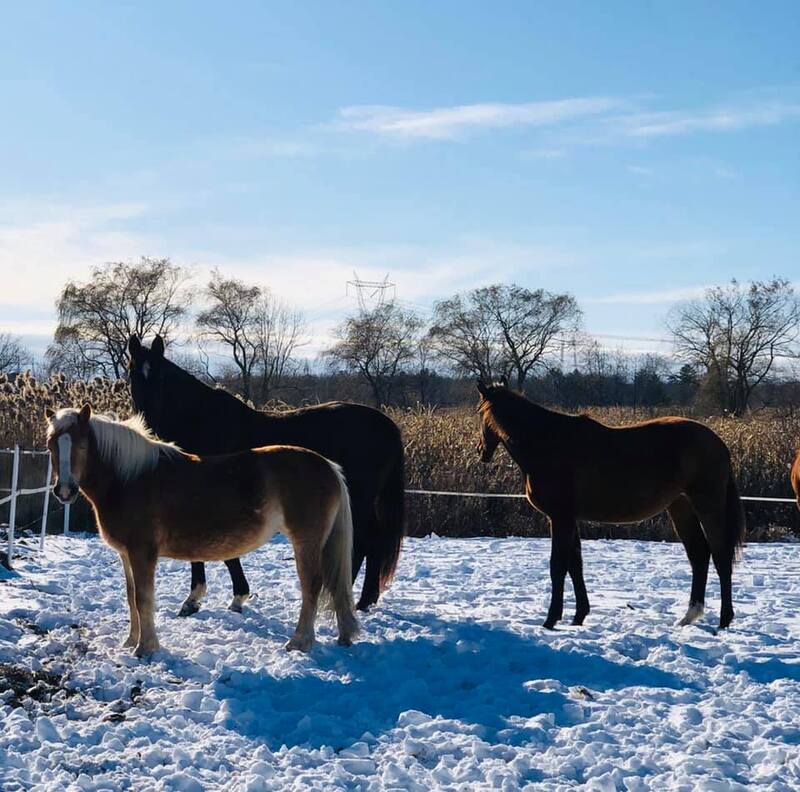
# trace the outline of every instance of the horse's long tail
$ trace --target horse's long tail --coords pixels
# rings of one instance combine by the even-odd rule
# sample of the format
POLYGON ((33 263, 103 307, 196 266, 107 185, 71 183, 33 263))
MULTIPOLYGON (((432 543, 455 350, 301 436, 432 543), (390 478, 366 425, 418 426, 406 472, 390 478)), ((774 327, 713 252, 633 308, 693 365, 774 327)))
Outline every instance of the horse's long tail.
POLYGON ((378 528, 373 545, 380 559, 379 590, 383 591, 393 578, 400 555, 404 534, 405 480, 404 469, 404 452, 399 430, 395 426, 396 440, 391 467, 381 490, 378 495, 376 506, 378 528))
POLYGON ((355 614, 352 590, 352 565, 353 523, 349 491, 341 466, 327 460, 338 482, 339 488, 339 507, 330 533, 326 540, 322 553, 323 590, 325 604, 336 612, 341 642, 345 642, 359 632, 359 625, 355 614))
POLYGON ((738 561, 741 556, 741 552, 746 536, 746 523, 744 510, 736 482, 732 471, 728 479, 726 499, 726 537, 728 548, 734 561, 738 561))

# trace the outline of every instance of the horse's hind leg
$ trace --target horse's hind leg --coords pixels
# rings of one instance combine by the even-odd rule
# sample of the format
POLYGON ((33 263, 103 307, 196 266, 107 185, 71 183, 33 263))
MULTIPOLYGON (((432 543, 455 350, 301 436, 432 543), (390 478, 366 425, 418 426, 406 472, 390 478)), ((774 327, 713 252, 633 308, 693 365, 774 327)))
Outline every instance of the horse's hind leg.
POLYGON ((689 501, 685 496, 681 496, 669 506, 668 511, 675 530, 685 548, 692 570, 692 582, 689 605, 686 613, 679 623, 682 626, 692 624, 703 615, 708 571, 711 549, 702 529, 701 524, 689 501))
MULTIPOLYGON (((724 629, 729 626, 734 616, 732 601, 732 573, 737 544, 732 538, 731 527, 726 523, 731 517, 726 506, 726 489, 715 487, 709 487, 704 491, 690 494, 691 501, 701 523, 720 582, 721 602, 719 629, 724 629)), ((729 484, 726 478, 725 487, 729 484)))
POLYGON ((551 554, 550 565, 551 587, 551 599, 544 627, 548 629, 553 629, 557 621, 561 620, 563 613, 563 598, 565 577, 572 561, 574 546, 574 538, 577 531, 576 521, 573 517, 550 515, 551 537, 551 554))
POLYGON ((153 548, 138 548, 129 552, 130 565, 134 581, 134 596, 139 618, 140 628, 139 640, 135 650, 136 657, 141 657, 151 654, 159 649, 159 644, 155 629, 154 619, 155 595, 155 574, 157 555, 153 548))
POLYGON ((317 607, 323 579, 322 572, 321 547, 317 544, 312 543, 294 542, 296 565, 301 587, 302 601, 300 616, 294 634, 284 647, 288 650, 299 650, 305 652, 309 651, 313 645, 315 636, 314 626, 317 612, 317 607))
POLYGON ((359 610, 364 611, 378 602, 380 594, 380 569, 381 561, 378 541, 374 541, 376 533, 381 527, 378 523, 374 505, 361 501, 353 502, 353 518, 354 536, 353 559, 353 579, 354 583, 359 572, 364 558, 366 558, 366 567, 362 591, 356 607, 359 610))
POLYGON ((380 571, 381 561, 379 551, 367 552, 366 559, 366 565, 364 583, 362 588, 362 592, 357 605, 357 610, 365 611, 378 602, 380 594, 380 571))
POLYGON ((191 615, 197 612, 201 601, 205 595, 207 590, 205 572, 205 567, 203 562, 191 562, 191 588, 190 593, 179 610, 178 615, 183 617, 191 615))
POLYGON ((243 604, 250 598, 250 589, 242 568, 239 557, 225 561, 225 564, 230 574, 233 586, 233 598, 229 606, 229 610, 241 613, 243 604))
POLYGON ((734 613, 732 602, 732 576, 735 548, 729 545, 725 538, 725 517, 724 506, 716 509, 700 512, 700 517, 710 548, 712 559, 720 581, 721 604, 719 628, 724 629, 728 627, 733 619, 734 613))
POLYGON ((576 612, 572 624, 580 627, 591 610, 583 574, 583 567, 580 536, 576 525, 573 550, 569 568, 568 570, 573 583, 576 601, 576 612))
POLYGON ((120 557, 125 575, 127 600, 129 608, 130 618, 130 627, 128 636, 122 644, 122 647, 133 647, 138 644, 140 636, 140 625, 138 611, 135 599, 135 587, 133 573, 127 556, 120 553, 120 557))

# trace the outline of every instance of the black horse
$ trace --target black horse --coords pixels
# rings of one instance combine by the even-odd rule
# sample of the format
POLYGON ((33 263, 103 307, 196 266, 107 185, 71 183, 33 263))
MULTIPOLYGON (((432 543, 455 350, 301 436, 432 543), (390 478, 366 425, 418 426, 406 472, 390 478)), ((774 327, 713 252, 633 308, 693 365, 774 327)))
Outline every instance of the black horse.
MULTIPOLYGON (((138 336, 129 337, 131 392, 135 409, 143 414, 147 423, 160 438, 174 442, 186 451, 200 455, 229 453, 266 445, 287 444, 308 448, 342 465, 350 490, 354 524, 353 577, 354 581, 366 557, 366 573, 358 608, 362 610, 377 602, 380 594, 394 574, 402 543, 404 504, 404 453, 399 429, 390 418, 378 410, 362 405, 333 402, 276 414, 254 410, 224 390, 209 387, 164 357, 164 342, 157 335, 150 349, 142 345, 138 336)), ((181 608, 180 615, 195 613, 206 590, 204 563, 192 563, 191 592, 181 608)), ((251 594, 238 557, 225 562, 232 577, 234 595, 230 608, 238 611, 251 594)))

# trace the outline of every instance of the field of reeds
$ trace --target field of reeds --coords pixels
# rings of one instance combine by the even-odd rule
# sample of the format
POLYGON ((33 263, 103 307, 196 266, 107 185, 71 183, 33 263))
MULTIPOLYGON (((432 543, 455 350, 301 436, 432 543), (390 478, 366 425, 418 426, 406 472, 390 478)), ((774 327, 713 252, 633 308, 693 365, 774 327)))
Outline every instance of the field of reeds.
MULTIPOLYGON (((501 447, 490 465, 481 464, 477 454, 478 420, 474 407, 438 409, 423 408, 387 410, 402 430, 406 449, 407 486, 411 489, 501 493, 522 491, 522 475, 501 447)), ((27 373, 12 380, 0 375, 0 449, 18 444, 28 448, 43 448, 45 427, 43 416, 46 407, 78 406, 88 401, 96 411, 127 417, 132 409, 127 383, 97 378, 88 382, 70 382, 58 375, 41 382, 27 373)), ((743 419, 695 416, 715 430, 730 447, 741 494, 781 497, 790 497, 789 470, 800 436, 800 416, 765 410, 743 419)), ((416 495, 407 496, 408 534, 419 536, 431 533, 450 536, 495 535, 546 536, 547 522, 522 500, 468 498, 416 495)), ((792 504, 750 504, 746 505, 751 540, 780 539, 792 535, 800 537, 800 514, 792 504)), ((667 518, 661 517, 628 526, 584 525, 581 530, 586 537, 673 539, 667 518)), ((587 413, 611 425, 623 425, 649 416, 624 408, 589 409, 587 413)), ((20 499, 21 525, 27 513, 36 515, 38 497, 20 499)), ((0 486, 8 486, 10 457, 0 457, 0 486)), ((91 520, 87 509, 75 510, 75 522, 91 520)), ((35 469, 31 486, 39 486, 44 473, 35 469)))

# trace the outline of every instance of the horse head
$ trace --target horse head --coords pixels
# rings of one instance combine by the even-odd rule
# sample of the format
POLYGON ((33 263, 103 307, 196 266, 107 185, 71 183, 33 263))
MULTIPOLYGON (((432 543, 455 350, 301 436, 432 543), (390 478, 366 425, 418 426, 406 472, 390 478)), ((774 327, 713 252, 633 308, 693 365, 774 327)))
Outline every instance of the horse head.
POLYGON ((478 411, 482 419, 481 424, 481 433, 478 446, 478 451, 482 462, 486 463, 490 462, 501 439, 494 427, 491 417, 491 409, 492 399, 501 391, 508 390, 508 384, 504 375, 498 383, 487 383, 480 377, 477 382, 477 387, 480 397, 478 407, 478 411))
POLYGON ((80 410, 66 409, 56 412, 49 408, 45 409, 45 416, 48 422, 47 446, 51 456, 51 462, 55 477, 55 481, 52 491, 56 498, 65 505, 75 503, 86 469, 89 450, 89 440, 91 409, 90 404, 85 404, 80 410))
POLYGON ((164 340, 157 334, 150 348, 143 345, 137 335, 131 335, 128 342, 129 358, 129 373, 131 392, 135 410, 143 414, 148 425, 158 432, 162 408, 162 389, 165 366, 164 349, 164 340))

